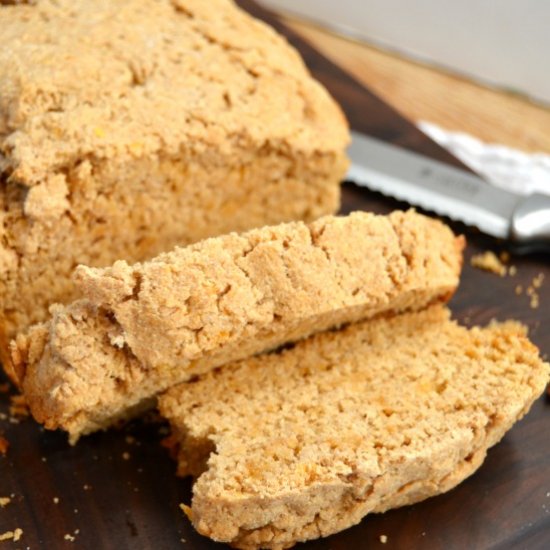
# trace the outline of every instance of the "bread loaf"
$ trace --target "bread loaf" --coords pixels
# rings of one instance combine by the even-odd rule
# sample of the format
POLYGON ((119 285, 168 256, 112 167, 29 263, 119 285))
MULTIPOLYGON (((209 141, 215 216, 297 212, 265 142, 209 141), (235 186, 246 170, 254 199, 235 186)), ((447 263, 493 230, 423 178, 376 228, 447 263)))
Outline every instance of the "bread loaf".
POLYGON ((111 268, 95 269, 80 266, 75 273, 82 300, 52 309, 52 319, 19 336, 12 349, 15 373, 34 416, 49 428, 64 428, 75 441, 80 435, 106 426, 151 404, 155 396, 171 386, 215 367, 301 339, 313 333, 368 317, 424 307, 433 302, 448 300, 458 284, 463 244, 443 223, 412 212, 394 212, 388 217, 359 212, 346 217, 324 217, 308 225, 298 221, 214 238, 161 255, 150 261, 132 266, 118 261, 111 268))
POLYGON ((0 359, 7 360, 7 341, 33 323, 45 320, 50 303, 71 301, 77 294, 70 277, 75 265, 108 266, 118 259, 138 262, 180 245, 227 232, 298 219, 310 220, 337 210, 339 203, 339 183, 348 166, 344 151, 349 139, 345 117, 323 87, 312 79, 296 51, 269 27, 245 14, 229 0, 124 0, 118 1, 38 0, 26 3, 0 3, 0 281, 0 359))
POLYGON ((437 305, 423 311, 363 322, 338 331, 316 335, 285 351, 254 357, 227 366, 169 390, 160 400, 160 411, 172 424, 179 474, 197 476, 189 515, 199 533, 242 549, 270 548, 284 549, 300 541, 326 536, 358 523, 365 515, 416 502, 451 489, 481 466, 487 452, 528 410, 548 382, 550 365, 543 363, 521 324, 509 323, 468 330, 450 320, 447 308, 437 305))

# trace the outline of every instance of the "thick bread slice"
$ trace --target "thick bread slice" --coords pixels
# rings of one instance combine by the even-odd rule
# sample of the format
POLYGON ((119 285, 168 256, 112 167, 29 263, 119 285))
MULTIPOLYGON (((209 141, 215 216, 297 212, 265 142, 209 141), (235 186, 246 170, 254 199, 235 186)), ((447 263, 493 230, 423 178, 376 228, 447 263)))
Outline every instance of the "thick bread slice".
POLYGON ((338 331, 316 335, 285 351, 246 359, 169 390, 160 400, 160 412, 170 420, 178 453, 179 474, 199 476, 194 486, 190 518, 200 533, 242 549, 289 547, 299 541, 325 536, 358 523, 366 514, 406 505, 449 490, 480 467, 487 451, 525 413, 547 384, 550 364, 544 364, 519 323, 509 323, 468 330, 450 320, 447 308, 437 304, 425 311, 368 321, 338 331))
POLYGON ((433 302, 447 300, 458 284, 463 242, 442 223, 409 211, 392 213, 389 217, 357 212, 347 217, 325 217, 309 225, 297 222, 218 237, 162 255, 152 261, 131 266, 122 261, 107 269, 78 268, 76 280, 87 300, 54 309, 52 321, 33 328, 27 336, 20 336, 13 348, 13 359, 21 385, 34 416, 49 428, 64 428, 74 441, 80 435, 109 425, 112 421, 150 404, 151 398, 175 384, 220 365, 280 346, 318 331, 385 312, 422 308, 433 302))
POLYGON ((118 259, 141 262, 179 245, 186 245, 211 236, 294 220, 310 221, 339 209, 340 182, 349 166, 345 151, 350 135, 342 111, 321 85, 312 78, 299 55, 282 36, 238 8, 232 0, 35 0, 0 2, 0 361, 8 362, 8 341, 31 325, 46 320, 51 303, 69 303, 79 295, 71 277, 75 265, 108 266, 118 259))

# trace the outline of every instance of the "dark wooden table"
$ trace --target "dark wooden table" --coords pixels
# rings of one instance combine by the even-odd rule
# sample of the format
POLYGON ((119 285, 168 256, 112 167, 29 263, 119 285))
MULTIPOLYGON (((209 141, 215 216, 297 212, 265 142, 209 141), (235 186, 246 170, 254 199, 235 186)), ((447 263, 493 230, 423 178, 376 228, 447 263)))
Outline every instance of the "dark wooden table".
MULTIPOLYGON (((220 546, 196 534, 178 507, 180 502, 190 502, 190 481, 174 478, 175 466, 159 443, 167 428, 161 424, 136 421, 123 430, 97 434, 83 439, 75 448, 69 447, 63 434, 45 432, 29 418, 15 425, 3 416, 0 420, 0 433, 11 442, 7 455, 0 458, 0 497, 13 495, 11 503, 0 510, 0 533, 20 527, 24 534, 18 543, 3 542, 6 548, 56 549, 73 547, 96 549, 212 549, 220 546)), ((530 413, 489 454, 485 463, 475 475, 450 492, 416 505, 368 517, 358 526, 324 540, 308 543, 305 547, 327 550, 366 548, 475 549, 550 548, 550 404, 544 396, 533 407, 530 413), (387 545, 380 542, 380 535, 388 536, 387 545)), ((473 253, 488 249, 500 251, 499 243, 455 224, 455 230, 466 233, 468 241, 464 271, 460 288, 451 305, 456 318, 466 324, 483 324, 493 319, 516 318, 530 326, 532 338, 544 354, 550 354, 550 262, 548 257, 536 256, 511 259, 517 267, 517 276, 503 278, 471 268, 468 260, 473 253), (515 289, 519 283, 526 288, 540 272, 547 276, 539 291, 540 307, 533 310, 525 293, 517 297, 515 289)), ((459 163, 381 101, 250 2, 242 0, 241 4, 252 12, 273 22, 301 51, 311 69, 341 103, 354 128, 455 165, 459 163)), ((344 187, 343 212, 359 209, 387 212, 403 205, 347 183, 344 187)), ((0 394, 0 412, 8 413, 8 394, 0 394)))

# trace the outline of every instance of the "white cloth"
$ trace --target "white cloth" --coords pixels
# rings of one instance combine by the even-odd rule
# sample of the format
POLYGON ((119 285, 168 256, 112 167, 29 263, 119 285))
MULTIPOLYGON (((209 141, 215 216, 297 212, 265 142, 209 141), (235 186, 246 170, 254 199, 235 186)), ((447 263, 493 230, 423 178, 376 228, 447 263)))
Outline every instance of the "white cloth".
POLYGON ((447 131, 429 122, 422 121, 417 124, 421 130, 492 184, 510 191, 525 195, 535 192, 550 194, 550 155, 541 153, 529 154, 501 145, 487 144, 467 134, 447 131))

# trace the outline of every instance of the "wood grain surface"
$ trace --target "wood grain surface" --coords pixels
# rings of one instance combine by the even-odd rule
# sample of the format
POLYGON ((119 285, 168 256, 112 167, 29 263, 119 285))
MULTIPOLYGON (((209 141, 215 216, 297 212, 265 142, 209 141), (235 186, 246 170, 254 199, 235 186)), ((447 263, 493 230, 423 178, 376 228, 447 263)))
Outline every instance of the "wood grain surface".
MULTIPOLYGON (((196 534, 179 508, 179 503, 189 503, 191 482, 175 478, 175 465, 159 442, 166 434, 166 426, 151 419, 135 421, 124 428, 86 437, 76 447, 70 447, 63 433, 46 432, 29 418, 16 424, 9 421, 9 394, 0 392, 0 432, 10 443, 7 454, 0 458, 0 497, 11 497, 11 502, 0 510, 0 534, 20 528, 24 532, 19 542, 4 542, 2 548, 58 549, 73 548, 96 549, 205 549, 224 548, 196 534)), ((416 505, 365 518, 359 525, 339 534, 303 545, 308 549, 338 550, 362 548, 407 549, 536 549, 550 548, 550 403, 543 396, 528 414, 489 454, 485 463, 476 474, 448 493, 416 505), (385 545, 380 542, 381 535, 389 537, 385 545)), ((492 319, 517 318, 529 325, 532 338, 545 354, 550 354, 550 328, 548 308, 550 301, 550 266, 547 258, 540 256, 511 259, 518 271, 514 277, 501 277, 472 268, 468 260, 472 254, 485 249, 500 250, 499 243, 454 224, 455 230, 465 232, 469 240, 461 286, 451 305, 456 318, 468 325, 488 322, 492 319), (531 309, 527 295, 516 295, 517 284, 527 287, 540 272, 547 276, 539 290, 540 308, 531 309)), ((289 35, 305 56, 313 71, 342 103, 354 127, 445 161, 457 163, 390 108, 301 41, 289 35)), ((406 206, 346 183, 344 189, 342 212, 359 209, 383 212, 406 206)), ((249 1, 242 1, 243 5, 258 15, 270 18, 249 1)))
POLYGON ((414 121, 424 120, 435 123, 446 129, 469 133, 489 143, 499 143, 525 151, 550 153, 550 107, 535 103, 522 96, 485 86, 425 64, 417 63, 357 41, 350 40, 295 19, 285 19, 286 24, 297 31, 333 61, 351 73, 362 83, 374 91, 405 116, 414 121))

